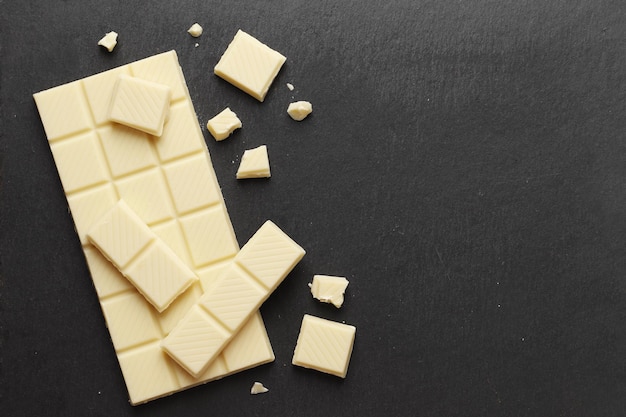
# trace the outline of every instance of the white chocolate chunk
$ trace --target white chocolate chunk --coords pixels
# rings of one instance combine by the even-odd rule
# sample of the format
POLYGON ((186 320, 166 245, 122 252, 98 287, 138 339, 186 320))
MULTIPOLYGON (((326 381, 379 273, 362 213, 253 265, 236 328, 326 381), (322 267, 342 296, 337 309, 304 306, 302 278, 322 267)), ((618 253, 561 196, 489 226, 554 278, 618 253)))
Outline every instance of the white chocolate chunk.
POLYGON ((264 393, 268 392, 270 390, 264 386, 261 382, 254 382, 253 386, 251 387, 250 394, 253 395, 264 393))
POLYGON ((294 85, 290 83, 286 83, 287 88, 291 91, 295 90, 294 89, 294 85))
POLYGON ((308 315, 304 315, 293 358, 292 364, 345 378, 346 376, 355 338, 356 327, 308 315))
POLYGON ((117 39, 118 35, 119 34, 114 31, 113 31, 106 33, 104 37, 99 40, 98 45, 101 46, 105 47, 108 51, 108 52, 112 52, 115 47, 117 44, 117 39))
POLYGON ((139 404, 269 362, 275 359, 260 313, 255 313, 210 366, 197 378, 193 377, 161 350, 159 343, 199 299, 204 291, 215 283, 217 276, 214 272, 229 264, 239 248, 219 189, 202 134, 175 52, 170 51, 37 93, 34 97, 59 172, 70 209, 108 327, 129 394, 131 405, 139 404), (86 239, 87 231, 119 201, 121 196, 128 204, 195 274, 203 278, 202 285, 194 283, 160 314, 118 270, 86 239), (160 138, 108 121, 108 111, 116 80, 122 73, 169 86, 172 92, 172 103, 168 120, 160 138), (220 233, 189 241, 182 225, 184 219, 196 219, 186 224, 190 228, 196 224, 220 233), (195 266, 191 259, 192 252, 204 261, 201 266, 195 266), (180 202, 183 209, 193 213, 180 212, 177 207, 180 202), (176 196, 161 192, 169 188, 176 196), (181 184, 186 184, 185 191, 180 191, 181 184), (197 174, 186 180, 190 172, 197 174))
POLYGON ((142 131, 155 136, 161 136, 164 123, 168 114, 170 105, 171 89, 165 85, 122 74, 118 78, 115 88, 112 94, 109 116, 110 120, 142 131))
POLYGON ((344 299, 344 294, 349 282, 345 277, 330 276, 322 275, 314 275, 312 284, 309 284, 313 297, 322 302, 331 303, 338 308, 342 306, 344 299))
POLYGON ((307 117, 312 111, 312 106, 310 102, 306 101, 299 101, 290 103, 288 107, 287 112, 292 119, 297 121, 301 121, 307 117))
POLYGON ((263 145, 256 148, 245 151, 242 157, 240 165, 236 174, 236 179, 261 178, 269 178, 271 175, 268 154, 266 145, 263 145))
POLYGON ((239 30, 234 37, 214 69, 215 74, 229 82, 262 102, 271 84, 286 60, 284 56, 243 31, 239 30))
POLYGON ((196 305, 162 342, 161 346, 172 358, 192 375, 197 376, 205 370, 243 325, 252 312, 256 311, 304 255, 305 251, 271 221, 267 221, 262 226, 235 257, 233 262, 219 274, 217 281, 205 292, 196 305))
POLYGON ((171 304, 173 300, 187 289, 197 278, 193 272, 178 258, 172 250, 157 237, 141 220, 124 201, 120 200, 100 221, 91 228, 87 235, 91 243, 98 248, 158 311, 162 312, 171 304))
POLYGON ((216 141, 220 141, 225 139, 233 133, 237 129, 242 127, 241 121, 234 112, 227 107, 221 112, 207 122, 207 128, 216 141))
POLYGON ((191 36, 196 38, 202 35, 203 31, 203 30, 202 26, 197 23, 194 23, 188 30, 188 32, 191 36))

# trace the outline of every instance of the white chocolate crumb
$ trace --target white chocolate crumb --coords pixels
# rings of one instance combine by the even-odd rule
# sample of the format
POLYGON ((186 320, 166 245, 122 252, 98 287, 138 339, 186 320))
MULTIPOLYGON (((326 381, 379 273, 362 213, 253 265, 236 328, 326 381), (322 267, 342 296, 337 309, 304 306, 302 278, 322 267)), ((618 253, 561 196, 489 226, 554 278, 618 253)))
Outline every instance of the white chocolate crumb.
POLYGON ((345 277, 330 276, 322 275, 314 275, 312 283, 308 284, 311 290, 312 296, 322 302, 328 303, 332 303, 335 307, 339 308, 342 306, 344 299, 344 294, 349 282, 345 277))
POLYGON ((197 23, 194 23, 188 30, 188 32, 191 36, 196 38, 202 35, 203 31, 203 30, 202 26, 197 23))
POLYGON ((295 90, 294 89, 294 88, 293 84, 290 83, 286 83, 287 88, 291 91, 295 90))
POLYGON ((310 102, 306 101, 299 101, 290 103, 288 107, 287 112, 291 118, 297 121, 301 121, 307 117, 312 111, 312 106, 310 102))
POLYGON ((194 43, 196 44, 193 46, 197 48, 199 45, 198 43, 194 43))
POLYGON ((269 391, 269 389, 264 386, 261 382, 254 382, 253 386, 251 387, 250 394, 254 395, 257 394, 265 393, 269 391))
POLYGON ((118 35, 119 34, 114 31, 113 31, 106 33, 104 37, 99 40, 98 45, 101 46, 105 47, 109 52, 112 52, 115 47, 117 43, 117 39, 118 35))

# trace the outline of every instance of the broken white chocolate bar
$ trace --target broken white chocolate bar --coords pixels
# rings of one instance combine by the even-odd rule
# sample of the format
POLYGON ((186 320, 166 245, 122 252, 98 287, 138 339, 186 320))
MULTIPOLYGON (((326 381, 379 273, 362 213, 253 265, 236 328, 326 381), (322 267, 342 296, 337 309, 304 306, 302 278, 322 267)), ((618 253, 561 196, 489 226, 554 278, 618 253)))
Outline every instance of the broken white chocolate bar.
POLYGON ((185 291, 198 278, 159 237, 132 211, 124 201, 120 200, 103 218, 88 231, 87 235, 90 242, 96 246, 159 312, 163 312, 172 302, 175 298, 185 291))
POLYGON ((325 303, 331 303, 338 308, 342 306, 344 299, 344 294, 349 282, 345 277, 330 276, 322 275, 315 275, 311 284, 309 284, 313 297, 325 303))
POLYGON ((109 119, 113 121, 142 131, 155 136, 161 136, 164 123, 169 111, 171 91, 167 85, 152 82, 122 74, 120 74, 113 90, 109 112, 109 119))
POLYGON ((304 315, 293 358, 292 364, 345 378, 346 376, 355 338, 356 327, 308 315, 304 315))
POLYGON ((132 405, 141 403, 274 360, 274 356, 260 315, 255 313, 203 375, 193 378, 160 349, 159 343, 215 281, 220 272, 231 263, 239 248, 175 52, 170 51, 38 93, 34 96, 72 215, 124 377, 132 405), (141 219, 199 278, 162 313, 155 310, 136 289, 87 239, 87 231, 109 211, 122 198, 141 219), (168 120, 159 138, 108 120, 108 113, 113 90, 120 73, 168 86, 171 91, 168 120))
POLYGON ((241 121, 231 109, 227 107, 221 112, 207 122, 207 128, 216 141, 220 141, 225 139, 233 133, 237 129, 242 127, 241 121))
POLYGON ((214 69, 215 74, 249 94, 258 100, 263 101, 271 84, 286 60, 284 56, 243 31, 239 30, 234 37, 214 69))
POLYGON ((263 145, 256 148, 245 151, 242 157, 240 165, 236 174, 236 179, 261 178, 269 178, 271 175, 268 154, 266 145, 263 145))
POLYGON ((196 376, 204 372, 214 359, 245 322, 247 318, 252 312, 256 311, 305 254, 304 250, 272 222, 268 220, 251 238, 235 257, 233 262, 221 273, 215 284, 204 293, 197 303, 161 343, 162 348, 177 362, 191 374, 196 376))

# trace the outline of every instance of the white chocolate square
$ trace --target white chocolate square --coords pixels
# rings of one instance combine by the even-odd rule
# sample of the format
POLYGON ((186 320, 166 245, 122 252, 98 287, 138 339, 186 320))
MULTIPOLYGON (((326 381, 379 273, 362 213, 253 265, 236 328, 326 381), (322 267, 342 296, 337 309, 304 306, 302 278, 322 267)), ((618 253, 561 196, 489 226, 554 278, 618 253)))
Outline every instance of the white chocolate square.
POLYGON ((236 174, 236 179, 261 178, 267 178, 271 176, 269 160, 266 145, 263 145, 256 148, 247 150, 243 154, 240 165, 236 174))
POLYGON ((155 168, 132 175, 118 180, 117 185, 118 192, 120 196, 144 222, 150 225, 174 217, 174 210, 171 204, 168 188, 166 182, 160 169, 155 168))
POLYGON ((34 94, 34 98, 38 107, 47 109, 44 113, 40 114, 48 140, 52 141, 69 135, 73 135, 91 129, 92 126, 91 114, 87 105, 80 82, 76 81, 71 83, 60 86, 34 94))
POLYGON ((346 376, 351 355, 356 331, 356 327, 308 315, 304 315, 293 358, 292 364, 345 378, 346 376))
POLYGON ((155 136, 161 136, 163 129, 163 125, 168 114, 170 105, 171 90, 168 86, 121 74, 118 79, 111 98, 111 106, 109 110, 109 119, 113 121, 139 130, 155 136))
POLYGON ((196 267, 200 267, 212 263, 234 256, 237 252, 237 246, 236 241, 231 237, 233 232, 225 223, 225 213, 219 206, 199 212, 195 212, 180 219, 184 235, 191 248, 191 254, 193 262, 196 267))
MULTIPOLYGON (((156 178, 151 167, 159 169, 166 185, 165 172, 169 165, 199 162, 215 178, 204 140, 174 50, 129 65, 125 65, 78 81, 35 94, 35 100, 51 145, 79 138, 90 132, 99 137, 102 159, 109 168, 106 181, 65 192, 103 312, 108 315, 109 330, 126 381, 131 403, 135 405, 272 361, 274 357, 265 328, 258 312, 244 326, 212 364, 196 379, 160 350, 159 342, 179 321, 202 295, 203 289, 199 283, 193 284, 160 314, 117 269, 87 240, 86 232, 119 201, 121 191, 134 209, 141 212, 141 198, 136 199, 133 184, 152 184, 143 181, 142 176, 156 178), (173 94, 169 118, 160 139, 108 121, 108 109, 114 85, 119 74, 127 74, 170 86, 173 94), (137 132, 131 139, 141 139, 147 146, 107 146, 103 132, 112 134, 116 142, 129 138, 128 132, 137 132), (236 343, 248 346, 228 353, 236 343), (140 326, 137 339, 132 337, 136 325, 140 326), (231 367, 223 358, 229 353, 231 367), (130 305, 122 308, 129 299, 130 305)), ((172 207, 173 218, 149 226, 196 274, 229 265, 238 247, 221 194, 218 201, 206 208, 195 208, 193 214, 221 208, 224 229, 230 231, 221 236, 223 245, 233 249, 232 255, 196 268, 191 261, 191 250, 199 250, 186 240, 170 193, 157 192, 150 201, 159 206, 172 207)), ((84 164, 79 158, 54 158, 58 168, 91 178, 102 173, 99 164, 84 164)), ((214 197, 201 197, 202 201, 212 201, 214 197)), ((206 283, 215 281, 204 276, 206 283)), ((196 192, 208 192, 201 187, 196 192)))
POLYGON ((207 368, 251 315, 273 291, 306 253, 302 248, 270 221, 266 221, 236 256, 233 263, 222 270, 215 283, 211 284, 186 317, 163 339, 161 346, 170 356, 192 375, 196 377, 206 370, 207 368), (239 266, 241 255, 245 258, 247 265, 252 266, 252 270, 245 270, 239 266), (199 349, 201 343, 203 348, 199 349))
POLYGON ((262 102, 271 84, 286 60, 284 56, 243 31, 239 30, 227 48, 214 70, 215 74, 229 82, 262 102))
POLYGON ((156 157, 152 151, 150 143, 147 134, 138 130, 119 124, 109 124, 98 130, 98 132, 104 153, 113 177, 118 177, 151 167, 156 166, 157 162, 156 157))
POLYGON ((91 132, 70 139, 50 144, 61 180, 65 189, 69 192, 73 192, 82 188, 100 184, 108 180, 108 173, 106 163, 100 152, 100 146, 97 135, 91 132))
POLYGON ((165 168, 165 172, 170 188, 176 209, 179 214, 184 214, 202 207, 207 207, 217 203, 221 200, 221 193, 213 171, 207 163, 205 155, 200 154, 191 156, 183 160, 173 162, 165 168))

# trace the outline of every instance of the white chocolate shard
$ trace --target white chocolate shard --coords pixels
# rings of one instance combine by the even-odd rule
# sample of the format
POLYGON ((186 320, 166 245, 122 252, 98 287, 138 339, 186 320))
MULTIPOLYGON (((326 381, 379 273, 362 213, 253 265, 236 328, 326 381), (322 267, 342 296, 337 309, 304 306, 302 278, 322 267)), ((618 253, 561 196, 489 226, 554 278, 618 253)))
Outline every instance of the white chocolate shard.
POLYGON ((322 302, 328 303, 332 303, 335 307, 339 308, 343 305, 345 291, 349 283, 349 281, 344 277, 321 275, 314 275, 312 284, 308 284, 311 290, 312 296, 322 302))
POLYGON ((290 103, 288 107, 287 112, 292 119, 297 121, 301 121, 307 117, 312 111, 312 104, 307 101, 298 101, 296 102, 290 103))
POLYGON ((197 379, 176 364, 158 345, 218 277, 213 273, 230 264, 239 249, 213 169, 204 139, 175 51, 170 51, 33 94, 81 243, 126 385, 131 404, 136 405, 272 361, 275 357, 260 314, 256 312, 205 371, 197 379), (162 313, 158 313, 121 272, 87 240, 87 231, 113 207, 122 198, 177 256, 204 280, 193 284, 162 313), (172 92, 171 110, 161 137, 157 138, 108 120, 108 111, 114 86, 120 73, 169 86, 172 92), (210 234, 189 235, 190 230, 198 227, 211 230, 210 234), (201 263, 195 265, 191 255, 201 263))
POLYGON ((267 220, 235 257, 233 262, 220 273, 216 283, 209 288, 198 301, 192 313, 188 313, 161 343, 161 347, 180 365, 195 377, 204 371, 238 331, 252 312, 256 311, 305 254, 304 250, 272 222, 267 220))
POLYGON ((220 141, 225 139, 231 135, 235 130, 242 127, 242 122, 232 110, 228 107, 207 122, 207 128, 216 141, 220 141))
POLYGON ((251 387, 250 394, 253 395, 265 393, 269 391, 269 389, 264 386, 261 382, 254 382, 253 386, 251 387))
POLYGON ((242 157, 240 165, 236 174, 236 179, 263 178, 267 178, 271 177, 269 160, 266 145, 263 145, 256 148, 245 151, 242 157))
POLYGON ((290 83, 286 83, 287 88, 291 91, 295 90, 294 89, 294 85, 290 83))
POLYGON ((332 321, 309 315, 304 315, 293 358, 292 364, 345 378, 346 376, 355 338, 356 327, 332 321))
POLYGON ((116 206, 104 215, 100 221, 93 226, 87 234, 89 240, 108 259, 113 263, 116 267, 158 311, 162 312, 197 279, 196 275, 182 262, 168 246, 163 243, 124 201, 120 200, 116 206))
POLYGON ((107 33, 106 33, 104 37, 99 40, 98 45, 101 46, 105 47, 108 51, 108 52, 112 52, 115 47, 117 44, 118 33, 114 32, 116 31, 112 31, 107 33))
POLYGON ((263 101, 271 84, 286 60, 284 56, 243 31, 239 30, 234 37, 214 69, 215 74, 249 94, 258 100, 263 101))
POLYGON ((113 121, 139 130, 155 136, 161 136, 164 124, 170 109, 171 88, 165 85, 122 74, 118 78, 117 83, 113 92, 109 112, 109 119, 113 121))
POLYGON ((202 35, 203 31, 203 30, 202 26, 197 23, 194 23, 188 30, 188 32, 191 36, 196 38, 202 35))

